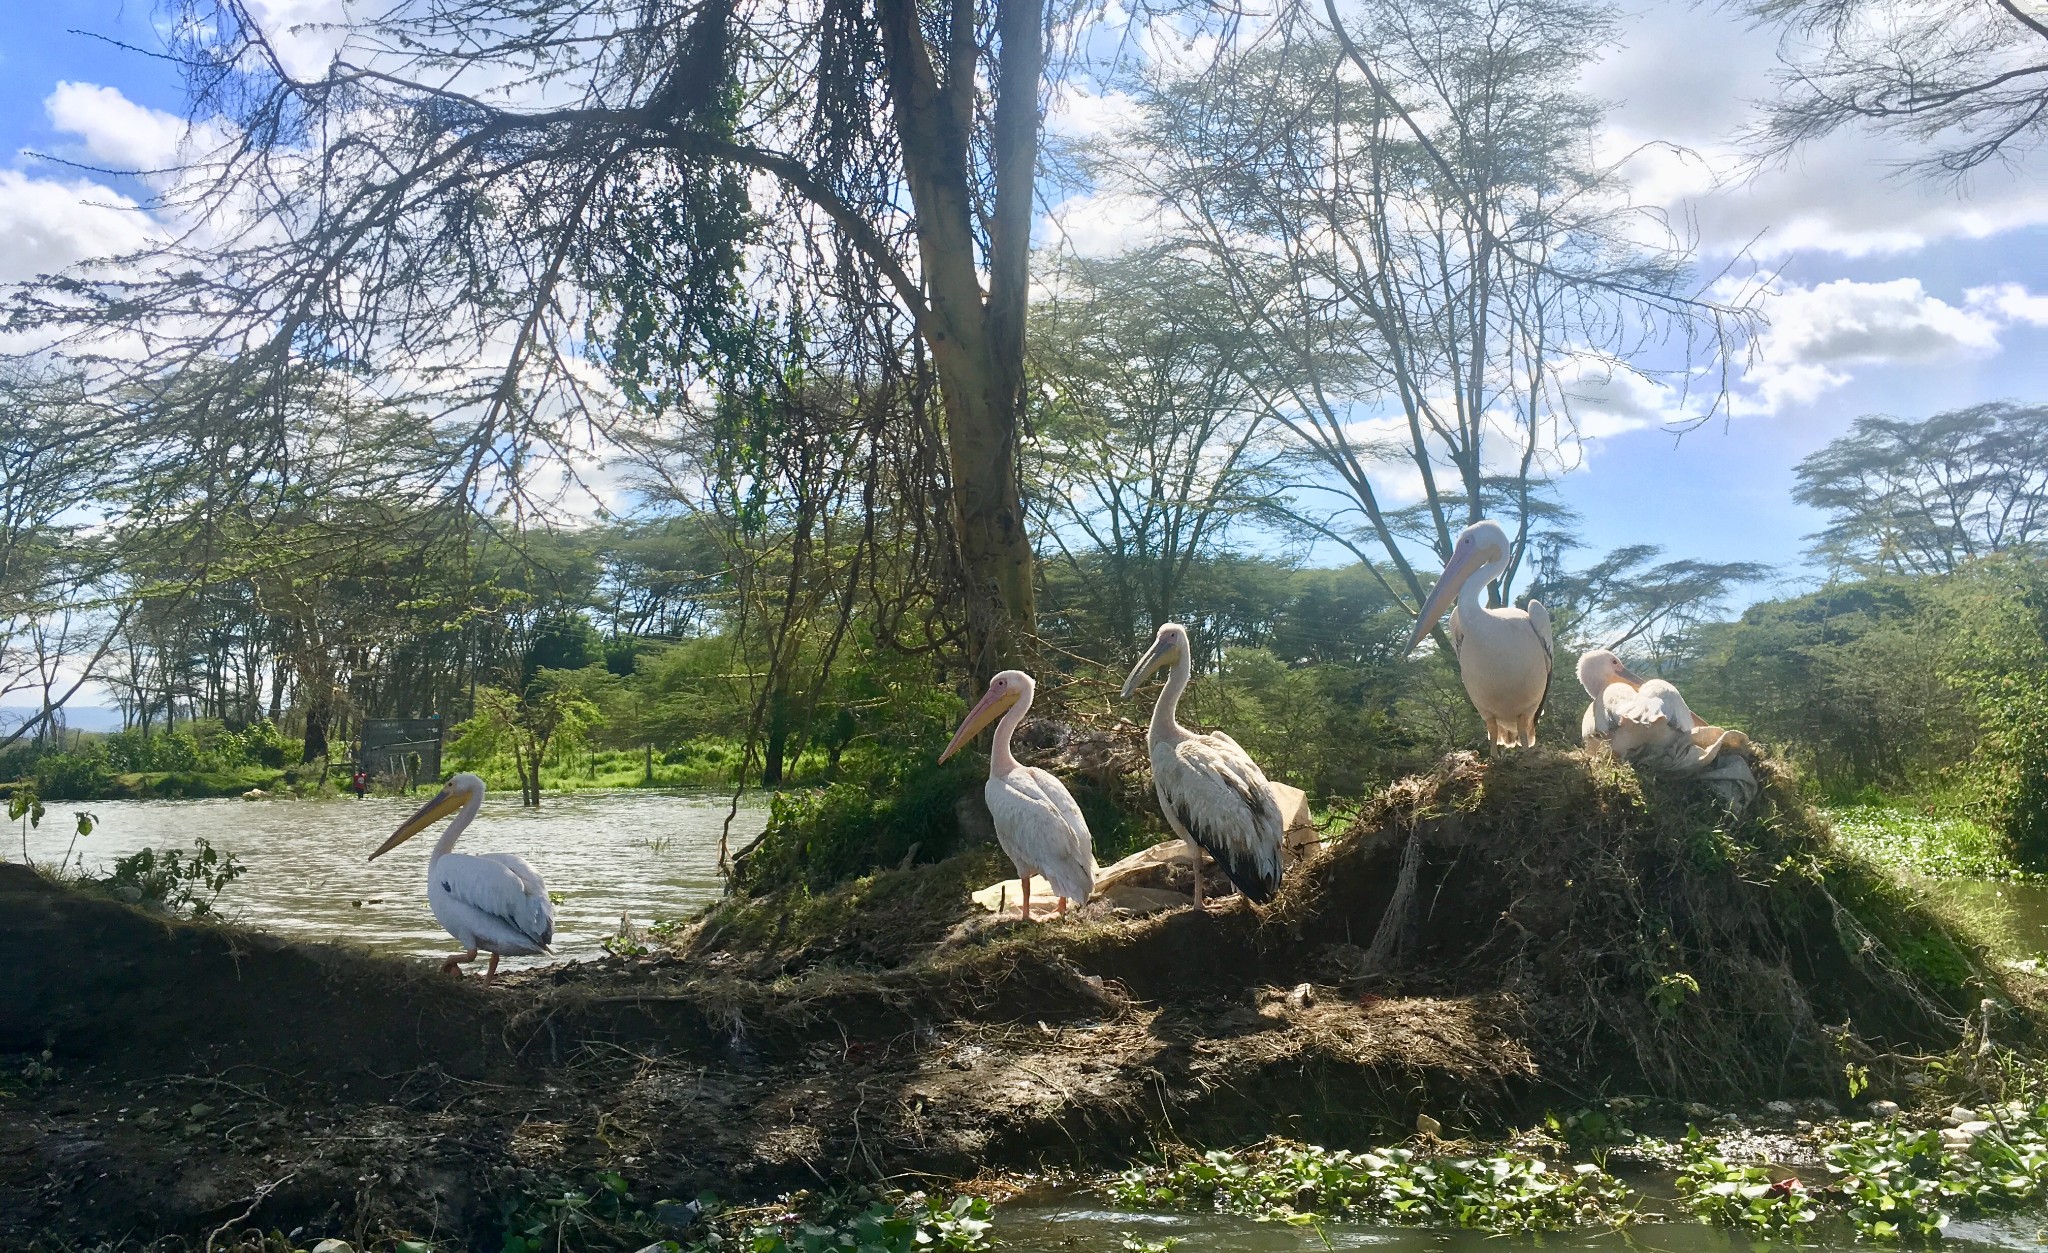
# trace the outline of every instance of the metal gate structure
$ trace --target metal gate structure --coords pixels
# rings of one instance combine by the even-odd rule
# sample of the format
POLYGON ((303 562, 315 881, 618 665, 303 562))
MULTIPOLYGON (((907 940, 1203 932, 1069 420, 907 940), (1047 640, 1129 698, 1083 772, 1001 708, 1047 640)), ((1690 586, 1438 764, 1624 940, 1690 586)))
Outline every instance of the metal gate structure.
POLYGON ((362 725, 357 765, 381 785, 408 790, 420 783, 438 781, 440 776, 443 741, 443 724, 439 714, 423 718, 389 719, 366 719, 362 725))

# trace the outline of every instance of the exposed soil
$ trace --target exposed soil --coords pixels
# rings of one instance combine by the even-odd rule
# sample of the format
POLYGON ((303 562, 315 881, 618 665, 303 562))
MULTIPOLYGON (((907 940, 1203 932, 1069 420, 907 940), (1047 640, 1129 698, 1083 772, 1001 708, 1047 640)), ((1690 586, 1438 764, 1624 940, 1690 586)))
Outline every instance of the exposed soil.
MULTIPOLYGON (((1116 1162, 1159 1140, 1217 1144, 1277 1133, 1334 1145, 1404 1134, 1425 1111, 1450 1128, 1481 1128, 1606 1090, 1705 1099, 1837 1096, 1849 1060, 1883 1073, 1894 1057, 1956 1046, 1981 996, 2011 1000, 1968 947, 1879 878, 1839 856, 1783 778, 1772 773, 1762 810, 1738 825, 1681 794, 1644 796, 1629 772, 1580 756, 1537 751, 1488 765, 1463 755, 1373 801, 1349 835, 1294 872, 1274 905, 1032 924, 987 919, 966 900, 995 873, 987 853, 877 875, 820 897, 802 893, 722 904, 657 955, 537 970, 487 990, 412 962, 155 917, 0 864, 0 1246, 61 1248, 177 1235, 197 1244, 227 1223, 348 1236, 402 1229, 496 1250, 505 1204, 618 1170, 642 1197, 754 1197, 836 1181, 1116 1162)), ((2001 1033, 2027 1030, 2018 1010, 2004 1010, 2001 1033)))

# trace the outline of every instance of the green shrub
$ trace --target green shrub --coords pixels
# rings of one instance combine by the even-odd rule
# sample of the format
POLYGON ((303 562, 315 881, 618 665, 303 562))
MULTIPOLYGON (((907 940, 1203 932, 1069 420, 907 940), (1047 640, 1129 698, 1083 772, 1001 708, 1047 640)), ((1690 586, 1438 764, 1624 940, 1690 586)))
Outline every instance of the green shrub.
POLYGON ((218 895, 247 871, 232 852, 222 853, 201 836, 190 853, 178 848, 144 849, 116 860, 110 872, 97 884, 121 900, 199 917, 212 914, 218 895))
POLYGON ((750 895, 797 883, 820 888, 879 868, 914 862, 935 862, 956 851, 962 838, 955 803, 984 777, 986 765, 963 757, 941 766, 923 755, 883 759, 861 776, 820 789, 782 792, 774 797, 766 830, 760 841, 734 866, 734 888, 750 895))
POLYGON ((36 760, 30 775, 39 794, 52 800, 75 800, 94 799, 104 796, 113 779, 113 772, 100 745, 93 744, 74 752, 59 752, 46 754, 36 760))

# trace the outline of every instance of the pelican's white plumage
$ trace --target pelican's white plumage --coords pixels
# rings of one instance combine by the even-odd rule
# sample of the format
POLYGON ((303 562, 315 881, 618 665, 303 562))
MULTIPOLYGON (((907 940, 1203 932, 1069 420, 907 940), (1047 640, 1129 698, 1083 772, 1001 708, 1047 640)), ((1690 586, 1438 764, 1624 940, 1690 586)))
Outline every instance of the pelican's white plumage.
POLYGON ((1202 905, 1201 865, 1203 851, 1214 857, 1245 897, 1262 903, 1280 888, 1285 824, 1261 768, 1231 737, 1221 731, 1203 734, 1190 731, 1177 723, 1177 704, 1191 677, 1191 656, 1186 628, 1177 622, 1161 625, 1150 650, 1131 672, 1122 691, 1127 698, 1145 678, 1164 665, 1173 667, 1155 706, 1147 734, 1157 796, 1170 827, 1188 844, 1196 868, 1195 901, 1202 905))
POLYGON ((486 785, 477 775, 465 773, 453 776, 440 792, 406 820, 386 843, 370 856, 374 860, 451 813, 455 816, 435 846, 428 864, 428 901, 436 920, 467 950, 446 960, 443 968, 455 973, 460 964, 474 959, 480 951, 492 954, 485 981, 493 979, 499 957, 548 953, 553 937, 553 909, 542 877, 522 858, 513 854, 464 854, 452 852, 455 842, 479 812, 486 785))
POLYGON ((1611 650, 1599 649, 1582 654, 1576 671, 1591 700, 1580 726, 1584 739, 1606 736, 1616 757, 1627 760, 1647 748, 1666 748, 1690 744, 1711 754, 1747 746, 1747 736, 1700 723, 1673 684, 1661 679, 1646 680, 1627 668, 1611 650))
POLYGON ((1069 901, 1085 903, 1092 892, 1097 868, 1089 829, 1077 804, 1058 778, 1045 770, 1020 764, 1012 753, 1012 736, 1028 712, 1035 694, 1035 681, 1022 671, 1010 670, 994 675, 981 701, 971 711, 939 759, 944 762, 1000 713, 991 745, 989 778, 984 791, 1000 845, 1016 867, 1023 885, 1022 916, 1030 920, 1030 883, 1034 872, 1048 880, 1060 898, 1059 911, 1063 913, 1069 901))
POLYGON ((1496 745, 1534 745, 1537 721, 1547 700, 1554 648, 1552 627, 1546 607, 1532 598, 1523 609, 1488 607, 1482 599, 1483 589, 1507 569, 1509 548, 1506 532, 1496 523, 1482 519, 1461 532, 1441 578, 1425 602, 1408 645, 1411 650, 1455 601, 1448 624, 1463 686, 1486 724, 1489 740, 1496 745))

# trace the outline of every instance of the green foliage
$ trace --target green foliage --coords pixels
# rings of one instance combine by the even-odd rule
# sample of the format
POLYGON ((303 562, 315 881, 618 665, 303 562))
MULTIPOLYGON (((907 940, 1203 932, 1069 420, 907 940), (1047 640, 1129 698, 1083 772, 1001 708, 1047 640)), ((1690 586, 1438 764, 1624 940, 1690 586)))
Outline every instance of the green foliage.
POLYGON ((1659 1016, 1666 1019, 1674 1018, 1687 1000, 1700 992, 1700 985, 1694 977, 1684 972, 1677 972, 1659 976, 1646 994, 1646 999, 1659 1016))
POLYGON ((1554 1171, 1544 1160, 1518 1151, 1474 1159, 1430 1158, 1400 1147, 1357 1153, 1278 1141, 1244 1151, 1215 1150, 1173 1163, 1133 1168, 1106 1185, 1111 1200, 1131 1207, 1211 1210, 1291 1222, 1331 1217, 1406 1226, 1445 1225, 1501 1232, 1560 1230, 1595 1223, 1619 1224, 1634 1217, 1630 1193, 1596 1165, 1582 1164, 1554 1171))
POLYGON ((1893 1124, 1854 1123, 1844 1138, 1826 1149, 1826 1161, 1839 1200, 1862 1233, 1878 1238, 1921 1239, 1938 1237, 1953 1217, 1979 1217, 2037 1204, 2048 1191, 2048 1106, 2007 1109, 1990 1131, 1976 1137, 1965 1150, 1945 1146, 1939 1130, 1909 1130, 1893 1124))
POLYGON ((915 1193, 897 1204, 878 1199, 856 1213, 836 1218, 757 1227, 748 1234, 745 1248, 748 1253, 918 1253, 928 1250, 949 1250, 965 1253, 991 1248, 989 1231, 992 1207, 983 1197, 957 1196, 950 1200, 915 1193))
POLYGON ((780 886, 803 884, 818 888, 876 869, 911 862, 936 862, 956 851, 961 835, 955 804, 974 789, 987 768, 966 754, 942 765, 931 754, 874 761, 862 775, 821 789, 783 792, 775 796, 766 830, 759 843, 734 866, 733 883, 737 891, 755 894, 780 886))
POLYGON ((1821 1212, 1810 1193, 1796 1177, 1777 1178, 1761 1165, 1731 1163, 1694 1129, 1690 1128, 1681 1145, 1681 1157, 1675 1180, 1676 1194, 1687 1209, 1710 1223, 1747 1229, 1774 1238, 1797 1238, 1801 1229, 1814 1221, 1821 1212))
POLYGON ((1602 1109, 1583 1108, 1561 1115, 1553 1111, 1546 1111, 1544 1127, 1576 1153, 1589 1154, 1600 1160, 1608 1149, 1632 1142, 1636 1137, 1635 1132, 1614 1112, 1602 1109))
POLYGON ((1692 657, 1676 676, 1692 708, 1707 721, 1788 746, 1809 773, 1823 782, 1878 783, 1895 788, 1922 784, 1966 757, 1976 738, 1968 703, 1933 663, 1948 645, 1950 616, 1928 581, 1889 577, 1827 588, 1807 595, 1752 605, 1737 622, 1703 626, 1692 641, 1692 657))
POLYGON ((232 852, 222 853, 201 836, 190 853, 180 848, 144 849, 116 860, 108 874, 96 882, 103 889, 124 900, 197 917, 212 915, 218 895, 247 871, 232 852))
POLYGON ((501 1253, 557 1253, 562 1250, 607 1249, 652 1247, 668 1253, 681 1253, 683 1246, 671 1238, 648 1241, 673 1224, 663 1222, 663 1215, 672 1209, 684 1211, 690 1224, 716 1205, 707 1195, 688 1207, 661 1200, 648 1207, 632 1190, 627 1179, 616 1170, 604 1170, 583 1187, 559 1180, 536 1194, 510 1197, 500 1201, 501 1253))
POLYGON ((1823 811, 1843 842, 1869 861, 1901 871, 1933 877, 2008 879, 2024 875, 2012 861, 1998 833, 1968 818, 1915 813, 1896 806, 1863 804, 1823 811))

